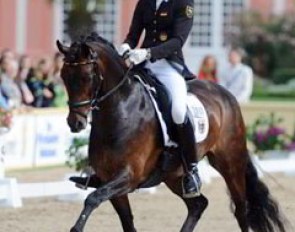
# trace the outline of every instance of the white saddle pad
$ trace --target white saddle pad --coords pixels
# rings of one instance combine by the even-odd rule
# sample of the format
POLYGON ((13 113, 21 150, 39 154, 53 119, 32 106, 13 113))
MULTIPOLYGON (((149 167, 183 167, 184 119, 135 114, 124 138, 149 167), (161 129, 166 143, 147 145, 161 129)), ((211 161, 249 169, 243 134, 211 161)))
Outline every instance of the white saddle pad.
MULTIPOLYGON (((191 115, 192 115, 195 132, 195 138, 197 143, 199 143, 206 139, 209 129, 209 123, 208 116, 203 104, 201 102, 195 95, 189 93, 187 97, 187 105, 191 115)), ((167 147, 175 147, 179 146, 175 142, 171 140, 169 135, 167 131, 167 127, 166 123, 163 118, 162 114, 159 109, 156 101, 151 93, 151 91, 155 91, 155 89, 144 83, 141 78, 137 75, 134 76, 136 77, 145 88, 147 91, 151 99, 161 126, 162 134, 164 141, 164 145, 167 147)))
POLYGON ((187 105, 190 112, 193 118, 193 122, 195 130, 195 134, 196 142, 199 143, 205 140, 207 137, 209 130, 209 121, 207 113, 204 106, 200 100, 194 95, 189 93, 187 99, 187 105))

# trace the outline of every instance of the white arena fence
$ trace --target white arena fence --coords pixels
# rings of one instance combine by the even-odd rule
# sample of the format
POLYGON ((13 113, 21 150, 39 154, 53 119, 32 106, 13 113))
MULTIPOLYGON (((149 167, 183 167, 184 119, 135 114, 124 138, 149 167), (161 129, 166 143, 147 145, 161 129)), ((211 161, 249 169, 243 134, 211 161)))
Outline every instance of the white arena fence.
MULTIPOLYGON (((69 129, 66 122, 67 110, 51 109, 43 109, 41 110, 35 110, 31 112, 16 115, 13 119, 13 125, 10 131, 4 136, 5 144, 4 148, 5 150, 5 165, 6 169, 28 168, 44 166, 64 164, 67 158, 65 150, 67 150, 73 137, 85 134, 85 130, 79 134, 72 134, 69 129)), ((2 135, 1 139, 3 139, 2 135)))
MULTIPOLYGON (((66 123, 67 110, 52 110, 50 109, 17 115, 14 119, 14 124, 11 130, 7 135, 0 137, 0 143, 4 143, 5 155, 4 159, 6 163, 0 162, 0 174, 2 170, 2 176, 0 175, 0 206, 18 207, 22 207, 22 199, 28 198, 45 197, 56 197, 61 200, 83 200, 92 189, 86 191, 76 188, 75 185, 67 180, 69 175, 63 180, 56 182, 32 183, 18 183, 15 178, 5 178, 3 170, 4 165, 6 169, 26 168, 62 164, 67 160, 66 152, 73 137, 66 123)), ((284 172, 287 174, 295 174, 295 152, 285 159, 273 160, 260 160, 255 157, 254 162, 262 177, 264 172, 284 172)), ((199 163, 199 171, 204 184, 209 184, 213 178, 221 176, 204 160, 199 163)), ((153 188, 146 190, 150 193, 154 193, 156 189, 153 188)))

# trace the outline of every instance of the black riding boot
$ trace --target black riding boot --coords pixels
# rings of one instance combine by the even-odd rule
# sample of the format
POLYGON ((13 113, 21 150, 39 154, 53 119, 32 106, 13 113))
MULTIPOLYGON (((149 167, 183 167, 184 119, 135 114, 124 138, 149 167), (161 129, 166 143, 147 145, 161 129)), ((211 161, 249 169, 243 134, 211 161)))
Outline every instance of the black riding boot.
POLYGON ((182 181, 183 195, 184 198, 192 198, 200 195, 201 182, 198 174, 197 163, 198 163, 197 156, 195 137, 193 127, 189 119, 187 117, 183 124, 177 125, 177 129, 179 146, 185 174, 182 181))

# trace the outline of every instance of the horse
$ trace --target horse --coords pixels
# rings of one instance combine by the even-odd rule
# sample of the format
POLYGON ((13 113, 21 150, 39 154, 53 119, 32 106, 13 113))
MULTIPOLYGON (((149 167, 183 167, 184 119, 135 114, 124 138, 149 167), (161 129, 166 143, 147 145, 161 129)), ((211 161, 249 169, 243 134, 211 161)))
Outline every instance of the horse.
MULTIPOLYGON (((109 200, 119 216, 124 232, 135 232, 132 210, 129 203, 128 194, 139 188, 152 174, 156 169, 165 149, 162 139, 161 131, 153 104, 147 92, 143 86, 134 76, 124 61, 118 54, 112 44, 100 36, 89 36, 73 43, 68 47, 57 41, 58 50, 65 56, 61 75, 66 87, 69 99, 69 113, 67 119, 68 124, 72 132, 78 132, 86 128, 89 112, 92 116, 89 147, 89 164, 95 172, 95 180, 92 184, 97 188, 86 198, 81 214, 70 232, 82 232, 89 216, 102 202, 109 200)), ((234 97, 224 88, 216 84, 204 81, 195 80, 188 82, 188 91, 198 97, 205 107, 209 118, 209 132, 207 138, 197 146, 198 159, 208 158, 209 162, 223 177, 229 190, 231 199, 234 204, 234 215, 242 232, 247 232, 251 229, 255 232, 286 232, 285 224, 277 203, 272 197, 267 186, 258 177, 257 172, 251 160, 246 143, 246 130, 239 105, 234 97)), ((165 173, 162 180, 171 191, 182 199, 189 211, 180 232, 192 232, 197 224, 208 204, 208 199, 202 194, 197 197, 188 199, 182 198, 182 190, 181 181, 184 171, 180 161, 173 169, 165 173)), ((177 147, 172 149, 177 156, 177 147)))

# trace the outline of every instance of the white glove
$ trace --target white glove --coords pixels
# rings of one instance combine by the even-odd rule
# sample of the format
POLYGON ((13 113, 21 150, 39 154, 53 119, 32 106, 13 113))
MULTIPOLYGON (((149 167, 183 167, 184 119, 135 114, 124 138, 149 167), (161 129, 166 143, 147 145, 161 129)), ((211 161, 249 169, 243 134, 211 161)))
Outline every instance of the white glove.
POLYGON ((133 49, 135 50, 131 50, 129 54, 129 58, 130 62, 134 64, 135 65, 137 65, 147 60, 148 58, 149 60, 149 53, 147 49, 133 49))
POLYGON ((131 49, 129 45, 130 44, 125 43, 121 45, 118 49, 118 54, 121 56, 125 55, 127 51, 128 54, 131 49))

